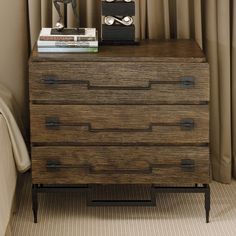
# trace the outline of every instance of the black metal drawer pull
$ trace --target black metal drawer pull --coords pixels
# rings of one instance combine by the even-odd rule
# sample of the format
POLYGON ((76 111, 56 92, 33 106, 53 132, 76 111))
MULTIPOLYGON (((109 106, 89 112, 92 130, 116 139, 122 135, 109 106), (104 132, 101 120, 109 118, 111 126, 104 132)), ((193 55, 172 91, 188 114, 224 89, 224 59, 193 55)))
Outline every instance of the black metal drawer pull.
POLYGON ((99 166, 96 166, 96 168, 90 165, 79 165, 65 164, 61 164, 61 162, 57 160, 49 160, 51 161, 47 161, 46 168, 50 171, 58 171, 61 169, 79 169, 83 170, 89 174, 152 174, 153 170, 153 169, 150 165, 149 167, 144 169, 138 168, 137 169, 131 168, 118 168, 114 166, 102 166, 98 169, 99 166))
POLYGON ((193 88, 195 85, 195 78, 191 76, 183 76, 185 77, 181 77, 181 86, 184 88, 193 88))
POLYGON ((60 122, 58 117, 46 117, 45 122, 45 127, 48 129, 59 129, 60 127, 60 122))
POLYGON ((194 129, 195 124, 193 119, 183 119, 182 121, 181 119, 180 125, 182 130, 189 130, 189 131, 193 129, 194 129))
POLYGON ((71 84, 86 85, 88 90, 151 90, 153 85, 179 85, 184 88, 193 88, 195 85, 195 78, 191 76, 188 76, 180 77, 180 79, 175 81, 148 81, 148 85, 146 86, 101 86, 91 85, 89 80, 66 80, 60 79, 56 76, 51 75, 53 76, 47 75, 49 76, 44 76, 40 79, 42 84, 50 85, 67 84, 71 84))
POLYGON ((70 165, 62 164, 58 161, 52 162, 53 161, 48 161, 46 165, 47 170, 51 172, 56 172, 61 170, 62 169, 77 169, 85 172, 88 173, 90 172, 90 166, 84 165, 70 165))
POLYGON ((195 170, 195 160, 187 159, 182 159, 180 163, 181 164, 177 163, 170 164, 168 163, 156 164, 152 165, 153 172, 155 169, 155 171, 159 169, 169 169, 179 167, 181 168, 181 171, 186 172, 194 172, 195 170))
POLYGON ((50 85, 59 84, 60 81, 59 80, 56 76, 52 76, 48 75, 49 76, 43 76, 43 78, 41 80, 42 83, 45 84, 50 85))
POLYGON ((92 167, 90 169, 90 174, 152 174, 153 170, 152 169, 150 165, 150 167, 145 169, 125 168, 106 167, 104 165, 104 168, 99 170, 92 167))
MULTIPOLYGON (((178 164, 149 164, 149 166, 145 168, 119 168, 115 166, 104 165, 93 167, 94 166, 87 164, 86 166, 85 164, 81 165, 65 164, 61 164, 61 162, 57 160, 49 160, 48 162, 47 160, 46 168, 50 171, 58 171, 61 169, 78 169, 83 170, 88 174, 157 174, 158 170, 158 169, 167 168, 174 168, 178 166, 178 164)), ((182 159, 180 165, 182 171, 185 172, 194 172, 195 170, 195 161, 190 159, 182 159)))
POLYGON ((57 130, 61 127, 87 127, 89 133, 90 132, 117 132, 153 132, 153 127, 164 126, 168 126, 179 127, 183 130, 186 131, 190 131, 194 128, 195 124, 193 119, 184 119, 182 120, 178 123, 152 123, 146 128, 103 128, 101 129, 93 128, 91 124, 89 123, 77 123, 65 124, 61 123, 59 118, 57 117, 46 117, 45 120, 45 125, 46 129, 53 129, 57 130))
POLYGON ((190 159, 184 159, 182 160, 181 161, 181 165, 182 171, 187 172, 194 172, 195 168, 195 161, 190 159))

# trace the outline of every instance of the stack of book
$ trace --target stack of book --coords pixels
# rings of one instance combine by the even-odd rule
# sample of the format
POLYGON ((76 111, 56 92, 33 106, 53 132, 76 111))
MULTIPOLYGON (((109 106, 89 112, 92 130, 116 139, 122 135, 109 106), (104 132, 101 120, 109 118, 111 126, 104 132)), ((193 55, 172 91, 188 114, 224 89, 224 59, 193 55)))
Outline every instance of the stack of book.
POLYGON ((38 52, 43 53, 65 53, 94 52, 98 52, 98 42, 97 33, 95 28, 85 28, 79 29, 78 33, 75 29, 65 29, 61 32, 58 31, 58 33, 55 29, 49 28, 42 28, 37 43, 38 48, 38 52), (71 35, 70 32, 74 32, 71 35))

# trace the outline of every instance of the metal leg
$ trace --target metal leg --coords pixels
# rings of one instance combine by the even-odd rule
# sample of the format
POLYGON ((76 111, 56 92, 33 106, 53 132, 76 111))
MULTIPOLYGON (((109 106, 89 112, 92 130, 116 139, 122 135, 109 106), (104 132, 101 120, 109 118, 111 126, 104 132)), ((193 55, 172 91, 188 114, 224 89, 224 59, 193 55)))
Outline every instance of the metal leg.
POLYGON ((204 186, 195 185, 195 187, 161 187, 155 186, 155 188, 156 192, 161 193, 204 193, 205 197, 205 202, 206 218, 206 222, 209 223, 210 207, 210 186, 207 184, 202 185, 204 186))
POLYGON ((38 185, 34 184, 32 186, 32 207, 34 218, 34 223, 37 223, 38 222, 37 218, 38 208, 38 185))
POLYGON ((210 207, 210 188, 208 184, 203 186, 205 187, 205 202, 206 218, 206 223, 209 223, 210 207))

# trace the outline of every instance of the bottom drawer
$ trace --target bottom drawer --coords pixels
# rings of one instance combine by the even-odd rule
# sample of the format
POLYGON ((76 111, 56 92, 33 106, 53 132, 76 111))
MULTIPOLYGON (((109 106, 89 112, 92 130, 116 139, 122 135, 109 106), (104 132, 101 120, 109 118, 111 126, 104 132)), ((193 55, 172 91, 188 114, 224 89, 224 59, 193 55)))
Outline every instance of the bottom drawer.
POLYGON ((196 183, 203 183, 205 184, 209 182, 209 147, 159 147, 155 146, 151 147, 108 147, 104 146, 100 147, 82 147, 34 147, 32 150, 32 175, 34 184, 163 184, 196 183))

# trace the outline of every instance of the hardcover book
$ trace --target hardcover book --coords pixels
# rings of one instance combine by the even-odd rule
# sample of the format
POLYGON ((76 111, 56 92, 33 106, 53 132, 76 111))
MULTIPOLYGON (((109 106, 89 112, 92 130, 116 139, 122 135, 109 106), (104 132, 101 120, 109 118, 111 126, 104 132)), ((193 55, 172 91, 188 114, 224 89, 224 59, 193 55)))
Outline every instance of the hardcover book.
POLYGON ((84 29, 84 33, 82 34, 76 34, 70 35, 60 34, 59 30, 58 33, 59 34, 52 34, 52 28, 42 28, 42 29, 39 36, 39 40, 42 41, 80 41, 97 41, 96 30, 95 28, 82 28, 84 29))
POLYGON ((41 53, 94 53, 98 52, 98 48, 97 47, 91 48, 93 47, 85 48, 77 47, 79 48, 72 47, 74 48, 64 47, 40 47, 39 49, 38 47, 38 52, 41 53))

